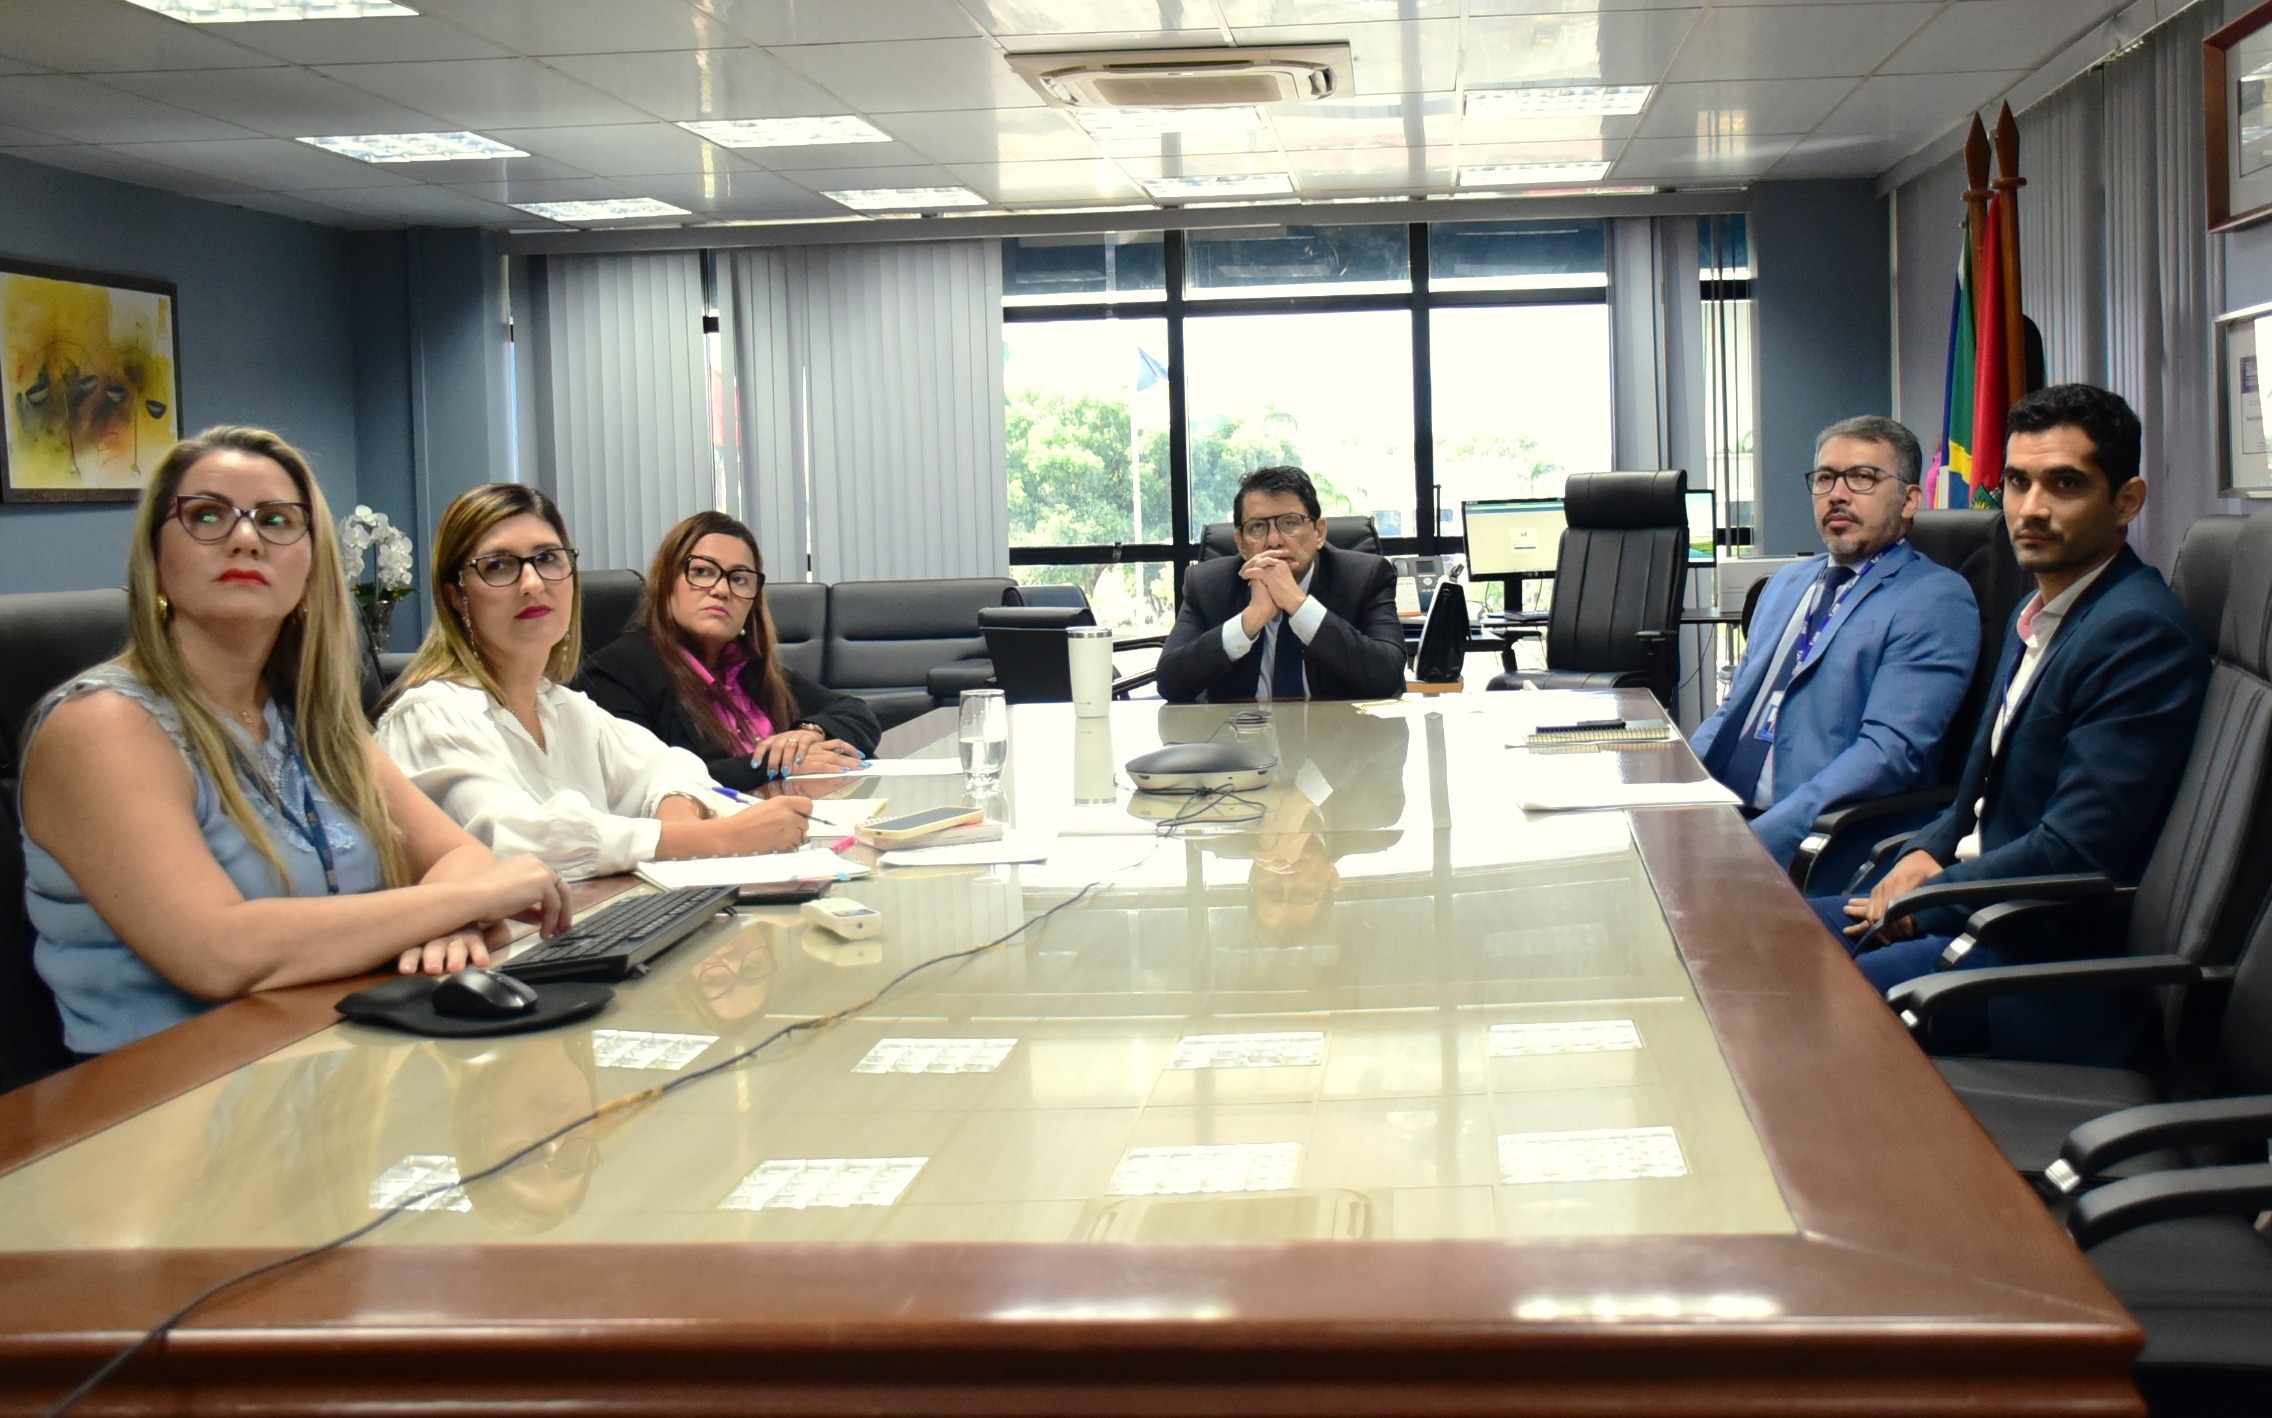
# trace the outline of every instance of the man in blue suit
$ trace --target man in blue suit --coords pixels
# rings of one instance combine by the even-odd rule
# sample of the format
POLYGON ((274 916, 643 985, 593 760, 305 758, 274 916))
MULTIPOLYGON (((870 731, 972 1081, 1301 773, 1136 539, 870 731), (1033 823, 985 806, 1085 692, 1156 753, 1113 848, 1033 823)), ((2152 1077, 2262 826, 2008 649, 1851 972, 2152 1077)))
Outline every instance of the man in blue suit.
MULTIPOLYGON (((2160 575, 2126 546, 2126 530, 2145 502, 2139 418, 2120 397, 2089 385, 2052 385, 2021 400, 2008 416, 2003 512, 2018 560, 2036 578, 2038 592, 2019 608, 1953 806, 1924 829, 1867 898, 1816 908, 1845 929, 1863 972, 1879 990, 1934 970, 1964 915, 1960 907, 1886 920, 1893 899, 1924 884, 2062 873, 2101 873, 2126 886, 2140 881, 2177 791, 2202 709, 2211 664, 2185 612, 2160 575)), ((2010 998, 1936 1026, 1936 1043, 1953 1051, 2076 1062, 2112 1062, 2127 1041, 2125 1022, 2109 997, 2069 995, 2010 998)), ((1963 959, 1967 968, 2013 963, 1985 945, 1963 959)), ((2086 938, 2070 952, 2119 950, 2120 940, 2086 938)))
POLYGON ((1891 419, 1868 416, 1844 420, 1820 434, 1815 469, 1806 475, 1818 527, 1829 552, 1779 570, 1759 595, 1746 653, 1719 708, 1697 731, 1692 746, 1710 772, 1755 811, 1752 827, 1777 861, 1787 866, 1817 815, 1846 803, 1908 791, 1929 780, 1940 759, 1944 736, 1972 675, 1979 643, 1978 611, 1967 581, 1917 552, 1905 540, 1922 501, 1919 445, 1911 431, 1891 419))

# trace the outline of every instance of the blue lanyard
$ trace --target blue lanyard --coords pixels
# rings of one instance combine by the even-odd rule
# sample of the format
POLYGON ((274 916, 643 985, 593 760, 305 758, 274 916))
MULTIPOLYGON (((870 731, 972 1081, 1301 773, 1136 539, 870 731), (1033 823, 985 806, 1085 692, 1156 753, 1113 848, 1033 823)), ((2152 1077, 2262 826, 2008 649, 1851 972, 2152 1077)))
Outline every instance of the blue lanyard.
MULTIPOLYGON (((1881 551, 1854 569, 1854 574, 1834 595, 1828 612, 1809 629, 1803 618, 1801 632, 1793 662, 1794 670, 1806 664, 1810 653, 1845 599, 1859 586, 1868 573, 1886 553, 1881 551)), ((1818 580, 1815 595, 1820 596, 1820 584, 1818 580)))
MULTIPOLYGON (((296 728, 290 715, 280 713, 279 718, 285 730, 292 760, 301 775, 303 825, 293 824, 319 858, 329 895, 340 895, 341 891, 334 857, 318 811, 312 788, 313 775, 297 741, 296 728)), ((289 821, 290 815, 288 808, 284 814, 289 821)))

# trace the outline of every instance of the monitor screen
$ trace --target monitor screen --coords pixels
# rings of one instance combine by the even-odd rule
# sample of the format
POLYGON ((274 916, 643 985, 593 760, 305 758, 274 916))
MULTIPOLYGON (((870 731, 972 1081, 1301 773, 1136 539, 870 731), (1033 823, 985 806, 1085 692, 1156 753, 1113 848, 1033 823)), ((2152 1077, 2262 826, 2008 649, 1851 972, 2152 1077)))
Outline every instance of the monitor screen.
POLYGON ((1685 493, 1689 546, 1688 565, 1693 566, 1707 566, 1716 564, 1716 513, 1713 490, 1709 489, 1690 489, 1685 493))
POLYGON ((1566 523, 1562 499, 1519 499, 1463 502, 1469 574, 1478 577, 1521 576, 1551 576, 1556 570, 1560 542, 1566 523))

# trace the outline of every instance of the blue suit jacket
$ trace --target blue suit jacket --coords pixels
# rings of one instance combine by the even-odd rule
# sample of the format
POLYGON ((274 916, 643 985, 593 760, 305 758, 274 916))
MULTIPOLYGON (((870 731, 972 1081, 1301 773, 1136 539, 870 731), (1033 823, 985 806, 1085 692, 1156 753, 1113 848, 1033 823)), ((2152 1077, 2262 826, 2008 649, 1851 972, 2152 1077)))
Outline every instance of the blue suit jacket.
MULTIPOLYGON (((1932 778, 1943 751, 1943 739, 1973 673, 1979 645, 1979 612, 1967 581, 1902 542, 1889 549, 1848 594, 1787 688, 1772 749, 1774 803, 1752 826, 1776 860, 1787 865, 1817 815, 1844 804, 1911 790, 1932 778)), ((1782 636, 1828 558, 1820 555, 1780 570, 1760 593, 1749 643, 1723 703, 1695 734, 1694 751, 1716 771, 1733 749, 1752 698, 1775 667, 1782 636)))
POLYGON ((2127 885, 2140 881, 2175 795, 2196 733, 2211 666, 2185 611, 2158 574, 2126 546, 2074 606, 2052 641, 2005 736, 2002 752, 1991 755, 1990 742, 1996 711, 2024 648, 2015 628, 2008 634, 1992 697, 1975 737, 1954 804, 1910 844, 1948 866, 1936 882, 2097 871, 2127 885), (1955 847, 1975 824, 1974 804, 1985 799, 1981 856, 1956 863, 1955 847))

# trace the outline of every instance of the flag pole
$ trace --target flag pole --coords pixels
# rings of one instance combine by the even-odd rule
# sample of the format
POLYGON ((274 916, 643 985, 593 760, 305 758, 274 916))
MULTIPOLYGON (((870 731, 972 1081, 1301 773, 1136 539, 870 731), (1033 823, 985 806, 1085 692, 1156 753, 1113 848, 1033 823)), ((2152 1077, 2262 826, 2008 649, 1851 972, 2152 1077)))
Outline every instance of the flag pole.
POLYGON ((2020 264, 2017 193, 2027 180, 2019 175, 2019 132, 2008 102, 2001 107, 1994 140, 1998 176, 1992 187, 2003 199, 1997 203, 2002 248, 2003 310, 1997 313, 2005 325, 2006 391, 2008 401, 2015 402, 2030 390, 2027 381, 2025 328, 2020 283, 2020 264))

